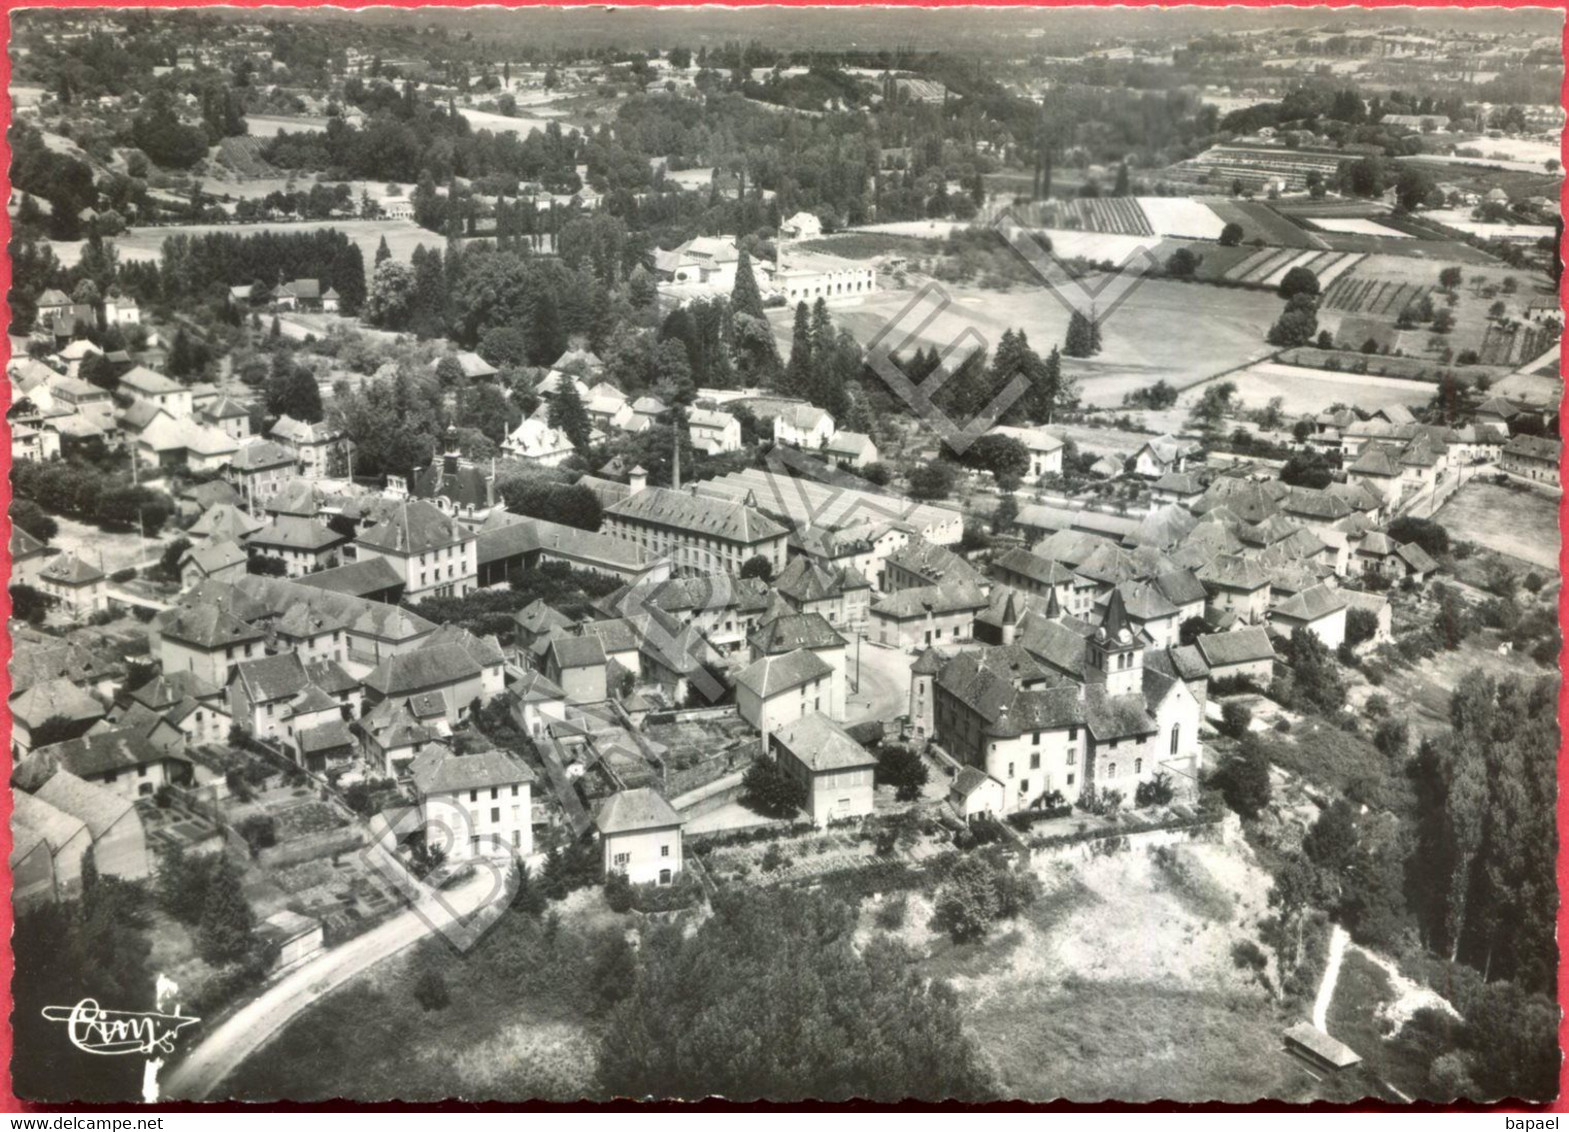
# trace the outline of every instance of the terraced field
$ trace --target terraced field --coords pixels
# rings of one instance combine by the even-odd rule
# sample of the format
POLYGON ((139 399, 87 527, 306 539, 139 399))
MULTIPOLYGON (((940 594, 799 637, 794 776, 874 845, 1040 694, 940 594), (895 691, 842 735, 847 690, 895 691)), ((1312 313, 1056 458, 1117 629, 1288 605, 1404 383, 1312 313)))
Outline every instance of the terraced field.
POLYGON ((1143 210, 1134 198, 1082 198, 1063 202, 1057 206, 1055 227, 1103 233, 1142 236, 1148 236, 1156 234, 1143 210))
POLYGON ((1352 276, 1342 276, 1324 290, 1321 305, 1326 309, 1346 311, 1352 313, 1395 317, 1409 305, 1419 302, 1424 297, 1437 289, 1425 283, 1410 283, 1379 279, 1365 279, 1352 276))
POLYGON ((1253 253, 1223 274, 1228 281, 1252 285, 1277 287, 1293 267, 1306 267, 1318 277, 1321 288, 1338 279, 1352 268, 1362 257, 1354 254, 1289 248, 1263 248, 1253 253))

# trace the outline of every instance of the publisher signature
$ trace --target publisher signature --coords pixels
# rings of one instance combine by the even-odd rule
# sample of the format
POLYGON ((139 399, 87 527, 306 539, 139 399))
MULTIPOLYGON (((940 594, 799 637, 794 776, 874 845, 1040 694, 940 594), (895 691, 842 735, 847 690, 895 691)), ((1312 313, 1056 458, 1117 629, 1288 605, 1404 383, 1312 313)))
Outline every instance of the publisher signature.
POLYGON ((45 1006, 41 1012, 47 1020, 65 1023, 70 1043, 83 1052, 96 1055, 167 1054, 174 1052, 176 1037, 182 1029, 197 1023, 201 1019, 184 1015, 175 1007, 175 1013, 118 1011, 104 1009, 93 998, 84 998, 73 1006, 45 1006))

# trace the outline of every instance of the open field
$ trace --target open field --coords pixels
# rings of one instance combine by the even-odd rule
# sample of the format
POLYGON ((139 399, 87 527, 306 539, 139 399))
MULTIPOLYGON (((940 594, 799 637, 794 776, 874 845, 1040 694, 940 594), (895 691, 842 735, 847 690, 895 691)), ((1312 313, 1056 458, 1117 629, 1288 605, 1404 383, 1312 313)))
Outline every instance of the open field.
MULTIPOLYGON (((423 229, 410 220, 334 220, 218 225, 198 225, 139 228, 112 240, 122 260, 156 261, 161 258, 164 241, 174 235, 202 236, 215 233, 243 236, 267 232, 290 232, 334 229, 344 232, 361 249, 368 278, 374 266, 374 258, 381 238, 385 238, 394 259, 406 262, 420 243, 430 247, 443 246, 443 237, 423 229)), ((72 267, 79 261, 84 241, 48 241, 63 266, 72 267)))
POLYGON ((1233 200, 1206 200, 1207 205, 1225 222, 1237 222, 1244 230, 1243 242, 1248 243, 1261 238, 1270 246, 1324 249, 1328 246, 1320 237, 1287 219, 1264 203, 1233 200))
MULTIPOLYGON (((1292 416, 1316 413, 1337 402, 1355 405, 1367 412, 1397 404, 1414 408, 1428 403, 1433 397, 1433 385, 1397 378, 1361 375, 1268 362, 1260 362, 1238 373, 1227 375, 1224 379, 1237 385, 1237 397, 1245 406, 1261 408, 1273 397, 1282 397, 1282 411, 1292 416)), ((1197 402, 1205 386, 1200 385, 1186 391, 1179 403, 1184 405, 1197 402)))
POLYGON ((1434 518, 1450 531, 1452 538, 1465 539, 1548 571, 1557 570, 1560 541, 1557 525, 1558 500, 1554 495, 1522 485, 1518 488, 1473 480, 1451 496, 1434 518))
MULTIPOLYGON (((475 130, 487 130, 497 133, 509 132, 525 136, 536 130, 543 132, 552 120, 560 121, 560 112, 535 107, 531 109, 533 116, 520 115, 511 117, 486 111, 460 107, 459 112, 475 130)), ((568 123, 559 121, 565 131, 571 128, 568 123)))
POLYGON ((303 116, 295 117, 256 115, 247 115, 246 120, 249 135, 258 138, 272 138, 283 132, 295 133, 316 132, 324 132, 329 122, 329 118, 303 116))
POLYGON ((1402 239, 1410 239, 1410 235, 1363 217, 1314 217, 1310 219, 1314 226, 1324 231, 1335 233, 1343 233, 1402 239))
MULTIPOLYGON (((1272 353, 1263 336, 1281 308, 1278 298, 1270 294, 1146 279, 1103 321, 1103 353, 1092 359, 1064 359, 1065 370, 1080 380, 1086 405, 1113 406, 1120 404, 1124 394, 1163 379, 1180 388, 1272 353)), ((904 344, 893 338, 884 342, 906 357, 919 346, 935 345, 941 350, 964 335, 991 345, 1009 328, 1024 330, 1033 346, 1043 352, 1064 340, 1071 310, 1044 287, 1003 292, 962 285, 944 285, 943 290, 953 301, 922 327, 918 324, 935 306, 929 302, 899 324, 918 332, 904 344)), ((908 290, 880 292, 833 311, 834 322, 849 329, 863 345, 877 337, 917 295, 908 290)), ((781 308, 769 312, 782 353, 788 356, 794 312, 781 308)), ((1093 278, 1085 281, 1092 291, 1098 281, 1093 278)))
POLYGON ((1230 958, 1233 943, 1257 937, 1259 919, 1267 913, 1268 878, 1245 845, 1190 844, 1175 849, 1188 879, 1179 884, 1142 849, 1066 864, 1047 859, 1034 865, 1047 891, 1017 922, 1000 924, 983 942, 958 945, 930 932, 928 901, 912 897, 902 936, 926 955, 922 971, 953 983, 972 1028, 1010 1096, 1040 1102, 1061 1098, 1090 1103, 1111 1097, 1132 1102, 1162 1099, 1248 1102, 1265 1096, 1304 1101, 1327 1096, 1319 1082, 1281 1049, 1281 1032, 1291 1019, 1230 958))

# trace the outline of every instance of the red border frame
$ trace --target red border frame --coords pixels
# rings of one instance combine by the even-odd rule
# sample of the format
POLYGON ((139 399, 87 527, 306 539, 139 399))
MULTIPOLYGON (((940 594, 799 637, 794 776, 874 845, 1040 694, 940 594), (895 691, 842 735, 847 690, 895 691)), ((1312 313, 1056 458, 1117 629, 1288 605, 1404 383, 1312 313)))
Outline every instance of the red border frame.
MULTIPOLYGON (((716 1100, 688 1103, 580 1102, 572 1104, 475 1104, 452 1100, 433 1104, 335 1102, 251 1104, 228 1101, 199 1104, 187 1102, 145 1106, 145 1112, 302 1111, 505 1112, 640 1109, 677 1112, 774 1109, 815 1111, 966 1110, 974 1106, 988 1111, 1089 1112, 1191 1111, 1434 1112, 1442 1111, 1559 1113, 1569 1111, 1569 1057, 1561 1065, 1559 1099, 1543 1106, 1526 1106, 1519 1103, 1397 1106, 1369 1099, 1346 1106, 1321 1102, 1303 1106, 1264 1101, 1248 1105, 1108 1102, 1097 1104, 1000 1102, 982 1106, 908 1101, 895 1106, 856 1101, 848 1104, 737 1104, 716 1100)), ((1168 4, 1157 0, 1081 0, 1075 4, 1048 0, 990 0, 980 5, 950 0, 878 0, 887 8, 1051 7, 1266 7, 1298 9, 1535 8, 1560 11, 1564 70, 1559 103, 1569 107, 1569 0, 1537 4, 1529 0, 1431 0, 1420 5, 1389 0, 1188 0, 1168 4)), ((5 23, 0 43, 0 116, 10 125, 10 15, 22 7, 73 9, 134 7, 142 10, 224 7, 276 8, 337 8, 346 12, 364 8, 605 8, 605 4, 518 0, 489 4, 472 0, 338 0, 330 5, 309 0, 162 0, 153 4, 68 0, 31 4, 0 0, 5 23)), ((138 1105, 101 1106, 33 1103, 14 1097, 10 1072, 13 957, 9 942, 13 925, 10 868, 11 762, 4 759, 4 788, 0 792, 0 1010, 0 1110, 11 1113, 121 1111, 138 1105)), ((1564 651, 1560 652, 1558 784, 1558 890, 1560 1051, 1569 1050, 1569 968, 1564 943, 1569 937, 1569 851, 1569 799, 1564 722, 1569 713, 1569 680, 1564 680, 1564 651)), ((10 428, 3 426, 7 442, 0 450, 0 509, 0 568, 10 577, 10 428)), ((0 633, 0 735, 10 747, 10 635, 0 633)), ((868 7, 862 0, 733 0, 708 7, 868 7)), ((1561 539, 1569 512, 1569 497, 1560 496, 1560 578, 1569 572, 1569 546, 1561 539)), ((9 141, 0 137, 0 189, 9 200, 9 141)), ((679 0, 615 0, 618 7, 688 7, 679 0)), ((1559 586, 1560 632, 1569 626, 1569 587, 1559 586)), ((10 284, 10 260, 0 256, 0 307, 10 284)), ((8 588, 0 587, 0 631, 11 611, 8 588)), ((0 243, 10 244, 9 212, 0 212, 0 243)), ((1561 141, 1562 166, 1569 170, 1569 130, 1561 141)), ((9 382, 0 394, 0 408, 10 408, 9 382)), ((1560 207, 1569 200, 1568 175, 1561 189, 1560 207)), ((1561 282, 1560 309, 1569 286, 1568 276, 1561 282)), ((1560 402, 1560 417, 1569 400, 1568 389, 1560 402)), ((9 361, 9 338, 0 349, 9 361)))

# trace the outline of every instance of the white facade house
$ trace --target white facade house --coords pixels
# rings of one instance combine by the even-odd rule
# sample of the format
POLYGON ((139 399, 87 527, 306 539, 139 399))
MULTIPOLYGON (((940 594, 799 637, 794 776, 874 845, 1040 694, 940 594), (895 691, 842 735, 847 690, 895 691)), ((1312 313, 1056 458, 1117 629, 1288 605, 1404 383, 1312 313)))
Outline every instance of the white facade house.
POLYGON ((650 786, 616 792, 602 801, 594 817, 594 823, 601 841, 604 874, 622 873, 634 884, 650 883, 670 884, 682 870, 683 854, 682 827, 685 819, 650 786))
POLYGON ((526 765, 500 749, 459 756, 438 745, 414 759, 411 769, 428 847, 442 847, 447 862, 517 857, 525 858, 533 854, 531 787, 535 777, 526 765))

